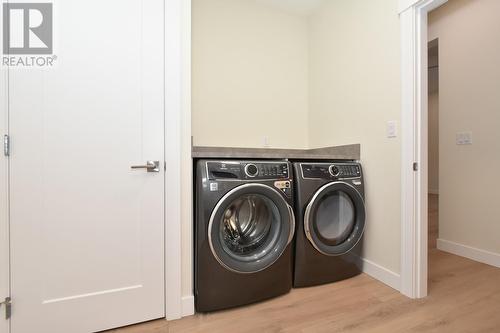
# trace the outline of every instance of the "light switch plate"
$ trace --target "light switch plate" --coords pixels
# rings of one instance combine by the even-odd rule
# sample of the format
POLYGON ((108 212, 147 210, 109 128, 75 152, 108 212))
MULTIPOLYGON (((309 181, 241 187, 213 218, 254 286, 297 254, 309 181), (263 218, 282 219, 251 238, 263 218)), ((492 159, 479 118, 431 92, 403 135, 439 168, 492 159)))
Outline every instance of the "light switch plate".
POLYGON ((472 143, 472 132, 460 132, 456 134, 456 144, 459 145, 471 145, 472 143))
POLYGON ((397 136, 397 121, 388 121, 387 124, 387 137, 390 138, 396 138, 397 136))

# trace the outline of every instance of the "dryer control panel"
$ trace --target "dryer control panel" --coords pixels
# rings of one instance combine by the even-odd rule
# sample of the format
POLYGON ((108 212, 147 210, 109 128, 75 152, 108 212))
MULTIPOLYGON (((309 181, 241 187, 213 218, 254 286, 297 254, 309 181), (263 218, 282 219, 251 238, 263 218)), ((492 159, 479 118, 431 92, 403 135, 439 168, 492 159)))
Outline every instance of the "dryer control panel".
POLYGON ((316 179, 332 179, 353 178, 357 178, 361 177, 361 169, 360 164, 356 163, 301 163, 302 176, 303 178, 316 179))

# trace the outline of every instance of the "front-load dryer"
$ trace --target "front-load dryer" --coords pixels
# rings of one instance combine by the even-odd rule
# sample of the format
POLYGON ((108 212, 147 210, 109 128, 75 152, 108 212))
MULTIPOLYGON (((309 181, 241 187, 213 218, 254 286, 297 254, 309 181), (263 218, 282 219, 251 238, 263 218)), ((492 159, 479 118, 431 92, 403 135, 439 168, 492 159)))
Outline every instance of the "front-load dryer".
POLYGON ((197 311, 205 312, 238 306, 259 301, 286 293, 292 288, 293 256, 291 245, 295 228, 295 221, 293 207, 293 194, 292 167, 289 162, 279 161, 239 161, 201 160, 196 163, 195 236, 195 305, 197 311))
POLYGON ((294 164, 294 170, 296 186, 296 208, 297 224, 295 254, 294 287, 304 287, 337 281, 351 277, 360 273, 359 257, 362 245, 362 238, 365 226, 364 182, 361 165, 355 162, 329 163, 324 162, 316 163, 302 162, 294 164))

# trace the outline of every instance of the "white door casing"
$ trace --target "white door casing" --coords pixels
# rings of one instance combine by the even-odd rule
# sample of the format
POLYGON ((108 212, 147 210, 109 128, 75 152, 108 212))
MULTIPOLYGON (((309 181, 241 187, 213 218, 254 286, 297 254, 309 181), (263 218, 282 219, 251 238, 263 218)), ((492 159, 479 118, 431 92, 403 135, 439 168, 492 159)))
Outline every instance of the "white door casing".
POLYGON ((194 298, 192 290, 193 283, 192 260, 193 255, 192 232, 192 217, 193 184, 191 148, 191 0, 165 0, 165 88, 166 112, 165 116, 166 140, 166 268, 166 318, 170 320, 194 314, 194 298))
POLYGON ((13 300, 12 333, 35 332, 90 332, 157 318, 165 317, 164 196, 164 26, 164 0, 65 0, 55 2, 56 67, 49 69, 10 70, 9 83, 10 132, 13 144, 10 173, 11 277, 11 292, 13 300), (144 170, 131 170, 130 165, 143 165, 148 160, 159 160, 161 168, 160 173, 149 173, 144 170))
POLYGON ((182 287, 181 256, 181 173, 181 115, 182 101, 181 80, 182 76, 181 19, 181 0, 165 0, 165 123, 165 155, 166 177, 165 182, 166 204, 165 208, 166 214, 165 244, 166 262, 165 282, 166 286, 166 318, 170 320, 182 318, 182 297, 181 293, 182 287))
POLYGON ((401 125, 402 131, 401 190, 401 292, 405 295, 412 298, 421 298, 427 296, 428 265, 427 260, 427 232, 428 228, 427 213, 428 172, 427 113, 428 96, 427 89, 427 16, 429 12, 444 4, 448 0, 400 0, 399 4, 401 27, 401 40, 402 102, 401 125), (417 163, 417 171, 414 170, 414 163, 417 163))

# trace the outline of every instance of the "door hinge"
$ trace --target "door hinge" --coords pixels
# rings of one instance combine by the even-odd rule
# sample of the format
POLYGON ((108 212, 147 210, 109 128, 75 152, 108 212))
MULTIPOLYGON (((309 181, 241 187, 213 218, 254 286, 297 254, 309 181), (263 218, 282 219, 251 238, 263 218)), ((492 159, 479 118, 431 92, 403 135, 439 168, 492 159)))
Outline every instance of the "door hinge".
POLYGON ((5 136, 4 134, 3 146, 4 144, 4 156, 10 156, 10 136, 6 134, 5 136))
POLYGON ((12 297, 7 297, 3 300, 5 301, 0 302, 0 308, 2 305, 5 306, 5 319, 7 320, 11 318, 12 303, 11 298, 12 297))
POLYGON ((413 164, 413 169, 414 171, 418 171, 418 164, 419 163, 415 162, 413 164))

